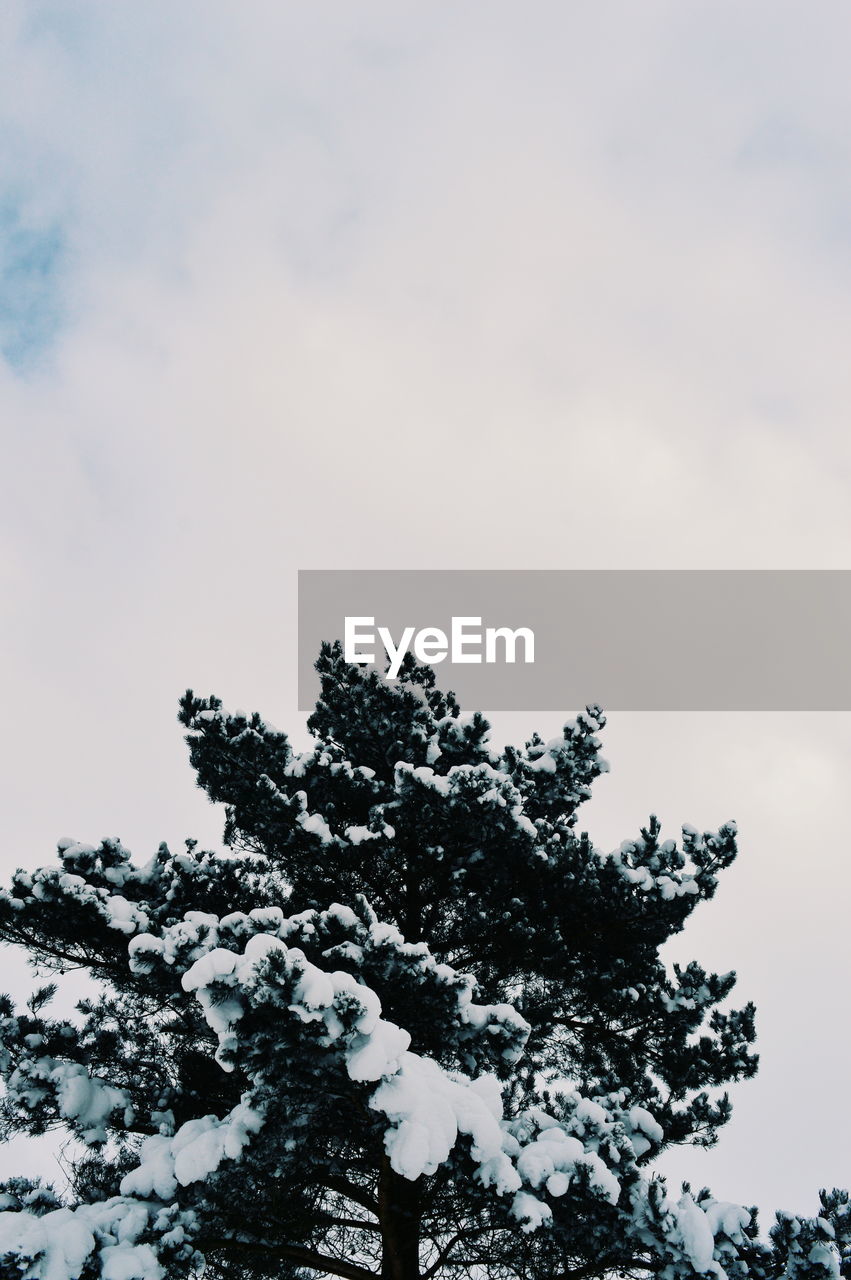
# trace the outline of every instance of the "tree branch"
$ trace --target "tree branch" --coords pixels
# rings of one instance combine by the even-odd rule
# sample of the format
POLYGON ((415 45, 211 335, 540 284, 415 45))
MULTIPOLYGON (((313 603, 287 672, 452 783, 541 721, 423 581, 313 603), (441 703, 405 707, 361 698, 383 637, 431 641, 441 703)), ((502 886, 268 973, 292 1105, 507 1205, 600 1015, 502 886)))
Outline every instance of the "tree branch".
MULTIPOLYGON (((295 1245, 267 1246, 260 1243, 250 1243, 229 1239, 206 1242, 206 1247, 208 1251, 219 1250, 226 1253, 259 1253, 293 1261, 306 1267, 340 1277, 344 1280, 377 1280, 377 1273, 357 1264, 323 1254, 309 1248, 295 1245)), ((204 1243, 200 1243, 199 1246, 204 1253, 204 1243)))

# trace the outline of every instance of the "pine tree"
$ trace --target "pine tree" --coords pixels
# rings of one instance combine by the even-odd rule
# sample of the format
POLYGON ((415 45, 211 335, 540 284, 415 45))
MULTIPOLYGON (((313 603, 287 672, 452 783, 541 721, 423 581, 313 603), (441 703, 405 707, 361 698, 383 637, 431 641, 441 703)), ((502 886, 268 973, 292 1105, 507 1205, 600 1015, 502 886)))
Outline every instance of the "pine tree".
POLYGON ((613 853, 603 855, 577 827, 577 810, 606 766, 599 753, 603 714, 591 705, 554 740, 494 752, 482 715, 462 716, 453 695, 439 692, 432 669, 407 661, 397 682, 344 661, 338 646, 324 646, 318 662, 322 696, 308 724, 316 745, 303 755, 259 715, 227 714, 218 699, 185 695, 179 708, 199 786, 225 808, 227 857, 203 851, 192 841, 137 866, 118 840, 60 844, 58 865, 18 874, 0 900, 0 938, 23 946, 42 969, 86 968, 96 982, 73 1020, 49 1016, 53 986, 38 989, 22 1013, 4 996, 0 1010, 3 1135, 65 1128, 77 1140, 67 1189, 15 1177, 0 1187, 0 1274, 22 1280, 147 1280, 198 1275, 234 1280, 269 1277, 582 1279, 609 1275, 823 1280, 850 1271, 848 1195, 824 1192, 818 1219, 779 1218, 768 1243, 759 1239, 755 1212, 686 1188, 674 1199, 649 1166, 669 1143, 712 1144, 731 1111, 724 1084, 754 1075, 754 1009, 726 1007, 736 976, 709 974, 695 962, 668 973, 658 954, 736 855, 735 827, 663 841, 657 819, 613 853))

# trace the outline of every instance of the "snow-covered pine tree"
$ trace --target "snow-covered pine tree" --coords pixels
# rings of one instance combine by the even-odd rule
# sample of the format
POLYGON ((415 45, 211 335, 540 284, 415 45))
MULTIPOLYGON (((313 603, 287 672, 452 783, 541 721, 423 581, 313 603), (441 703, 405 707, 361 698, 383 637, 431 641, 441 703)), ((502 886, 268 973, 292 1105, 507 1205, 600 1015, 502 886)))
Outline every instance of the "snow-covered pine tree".
POLYGON ((482 715, 463 717, 453 696, 438 691, 432 671, 408 661, 396 683, 344 661, 337 645, 320 655, 321 699, 309 723, 316 747, 302 755, 258 715, 226 714, 217 699, 185 694, 180 710, 199 784, 226 809, 227 856, 162 847, 148 863, 136 865, 118 841, 60 844, 58 865, 16 874, 0 905, 0 934, 49 969, 83 966, 98 983, 73 1020, 49 1016, 50 987, 37 991, 23 1013, 4 998, 0 1014, 4 1133, 37 1133, 63 1126, 79 1141, 68 1187, 58 1191, 17 1177, 0 1186, 0 1272, 17 1280, 145 1280, 199 1275, 234 1280, 286 1277, 582 1280, 610 1276, 825 1279, 847 1269, 849 1198, 831 1192, 818 1219, 780 1218, 769 1243, 759 1241, 754 1213, 687 1188, 674 1199, 647 1169, 669 1143, 711 1144, 731 1111, 721 1086, 755 1071, 753 1007, 721 1011, 735 981, 692 964, 668 974, 658 954, 735 856, 735 827, 662 841, 657 820, 613 853, 603 855, 576 827, 576 811, 605 765, 599 754, 600 709, 589 706, 556 740, 493 752, 482 715))

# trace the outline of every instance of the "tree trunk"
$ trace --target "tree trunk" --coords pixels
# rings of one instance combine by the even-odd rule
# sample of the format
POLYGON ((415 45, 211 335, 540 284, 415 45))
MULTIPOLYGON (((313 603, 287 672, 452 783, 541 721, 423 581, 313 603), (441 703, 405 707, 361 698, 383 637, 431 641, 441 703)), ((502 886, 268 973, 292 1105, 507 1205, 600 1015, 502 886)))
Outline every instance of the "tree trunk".
POLYGON ((420 1207, 419 1202, 420 1180, 411 1181, 394 1172, 387 1157, 383 1156, 379 1179, 378 1196, 379 1219, 382 1236, 382 1280, 420 1280, 419 1262, 420 1207))

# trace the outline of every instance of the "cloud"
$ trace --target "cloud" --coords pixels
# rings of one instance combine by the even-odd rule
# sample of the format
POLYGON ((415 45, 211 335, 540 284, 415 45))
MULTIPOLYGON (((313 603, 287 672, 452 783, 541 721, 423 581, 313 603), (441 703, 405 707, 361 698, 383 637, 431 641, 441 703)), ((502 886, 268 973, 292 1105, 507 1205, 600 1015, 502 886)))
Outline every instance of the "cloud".
MULTIPOLYGON (((849 166, 847 48, 851 11, 837 0, 806 11, 791 3, 628 3, 459 6, 382 3, 235 7, 221 0, 124 6, 9 0, 0 16, 0 259, 11 276, 1 319, 0 412, 5 447, 0 516, 7 866, 44 860, 57 836, 119 834, 144 857, 160 838, 217 840, 220 817, 193 791, 173 713, 188 683, 295 727, 295 569, 302 567, 845 567, 849 542, 849 166)), ((746 799, 729 761, 763 781, 751 825, 773 833, 748 864, 798 893, 789 868, 806 826, 777 827, 798 763, 795 724, 769 725, 734 751, 726 731, 683 761, 627 733, 617 772, 640 781, 642 804, 656 807, 663 785, 675 818, 701 822, 723 797, 746 799), (790 752, 783 767, 764 769, 772 741, 790 752)), ((843 829, 844 792, 836 777, 818 797, 820 844, 843 829)), ((765 1194, 801 1203, 797 1174, 782 1162, 753 1171, 765 1194)), ((713 904, 718 930, 757 929, 732 898, 713 904)), ((780 979, 754 968, 755 995, 776 1000, 780 979)), ((833 761, 848 762, 848 744, 837 727, 824 729, 833 761)), ((612 826, 634 818, 628 802, 611 800, 612 826)), ((848 1060, 839 1034, 824 1053, 848 1060)), ((769 1085, 769 1108, 791 1086, 769 1085)), ((825 955, 815 922, 807 945, 825 955)), ((686 728, 699 746, 704 722, 686 728)))
POLYGON ((12 367, 24 368, 51 344, 60 324, 57 303, 59 288, 56 276, 61 272, 62 236, 55 227, 31 225, 22 210, 10 204, 0 208, 0 335, 0 351, 12 367))

